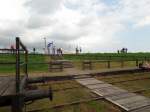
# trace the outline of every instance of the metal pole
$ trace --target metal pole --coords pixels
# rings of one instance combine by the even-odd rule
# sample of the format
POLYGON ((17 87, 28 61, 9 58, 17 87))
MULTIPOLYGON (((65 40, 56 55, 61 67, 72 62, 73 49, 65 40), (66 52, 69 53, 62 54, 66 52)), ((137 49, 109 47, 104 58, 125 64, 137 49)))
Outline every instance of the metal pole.
POLYGON ((25 73, 28 79, 28 51, 25 51, 25 73))
POLYGON ((19 51, 20 47, 18 46, 20 46, 20 42, 19 37, 16 37, 16 97, 15 95, 12 99, 12 103, 11 101, 12 104, 11 107, 11 111, 14 112, 23 112, 22 108, 23 110, 23 98, 21 94, 20 93, 20 55, 19 51))
POLYGON ((20 43, 19 37, 16 37, 16 93, 19 93, 20 92, 19 88, 20 80, 20 66, 19 63, 20 65, 20 60, 19 47, 19 41, 20 43))
POLYGON ((44 41, 45 49, 45 53, 46 55, 47 51, 46 48, 47 50, 46 43, 46 37, 44 37, 44 41))

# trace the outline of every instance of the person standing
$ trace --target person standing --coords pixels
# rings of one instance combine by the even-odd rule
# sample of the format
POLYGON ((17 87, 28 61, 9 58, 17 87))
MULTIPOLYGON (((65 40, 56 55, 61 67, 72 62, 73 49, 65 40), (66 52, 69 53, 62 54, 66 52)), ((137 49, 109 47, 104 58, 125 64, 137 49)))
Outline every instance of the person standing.
POLYGON ((34 55, 36 50, 34 47, 33 50, 34 55))
POLYGON ((79 53, 79 51, 77 47, 76 48, 76 55, 80 54, 79 53))
POLYGON ((81 46, 80 48, 80 54, 82 51, 81 46))
POLYGON ((56 50, 54 45, 52 49, 52 54, 55 55, 55 50, 56 50))

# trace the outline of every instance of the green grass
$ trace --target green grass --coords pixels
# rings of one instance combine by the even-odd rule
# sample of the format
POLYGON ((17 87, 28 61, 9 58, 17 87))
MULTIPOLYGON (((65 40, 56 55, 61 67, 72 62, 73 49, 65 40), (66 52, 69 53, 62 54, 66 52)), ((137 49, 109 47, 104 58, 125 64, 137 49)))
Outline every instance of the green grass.
MULTIPOLYGON (((36 72, 48 72, 48 64, 39 64, 37 63, 43 62, 47 62, 49 57, 42 55, 29 55, 28 64, 28 69, 29 73, 36 72)), ((15 73, 15 65, 0 65, 0 73, 15 73)), ((10 55, 4 54, 6 55, 0 55, 0 62, 15 62, 15 57, 14 55, 10 55)), ((97 62, 93 63, 93 69, 106 69, 107 67, 107 62, 97 62)), ((72 58, 73 60, 73 64, 74 64, 76 68, 81 69, 82 69, 82 61, 80 60, 75 60, 73 59, 77 56, 75 55, 74 54, 72 58)), ((125 67, 135 67, 135 61, 125 61, 124 64, 125 67)), ((120 69, 121 65, 121 62, 111 62, 111 68, 117 68, 119 67, 120 69)), ((21 62, 24 62, 24 58, 22 54, 21 57, 21 62)), ((67 59, 69 59, 68 57, 67 59)), ((88 55, 87 56, 88 58, 88 55)))
POLYGON ((122 112, 120 111, 111 105, 103 101, 90 101, 92 102, 77 104, 79 105, 67 106, 57 109, 49 109, 41 111, 36 111, 39 112, 111 112, 109 111, 114 112, 122 112))
POLYGON ((110 53, 87 53, 83 54, 76 55, 72 54, 68 54, 64 55, 64 59, 75 60, 123 60, 121 59, 126 60, 136 60, 134 59, 144 60, 145 58, 149 59, 150 57, 150 53, 130 53, 124 54, 110 53))
MULTIPOLYGON (((131 53, 125 54, 107 53, 95 53, 91 54, 82 54, 78 55, 70 54, 66 54, 64 55, 64 59, 68 60, 72 60, 75 66, 80 69, 83 67, 81 66, 82 60, 112 60, 111 65, 112 68, 116 68, 121 67, 121 62, 118 61, 123 60, 125 61, 124 64, 125 67, 135 67, 136 62, 135 62, 136 59, 143 60, 144 60, 146 56, 147 61, 148 59, 149 61, 150 53, 131 53), (131 61, 132 60, 133 60, 135 61, 131 61)), ((47 62, 49 61, 49 57, 48 56, 40 55, 41 54, 34 55, 29 54, 28 69, 29 72, 48 72, 48 64, 39 64, 37 63, 43 62, 47 62)), ((15 73, 15 65, 0 65, 0 73, 15 73)), ((15 62, 15 55, 7 54, 0 54, 0 62, 15 62)), ((106 69, 107 67, 107 62, 96 62, 93 64, 94 68, 95 69, 106 69)), ((21 55, 21 62, 24 62, 24 55, 21 55)))
MULTIPOLYGON (((33 72, 37 71, 35 72, 42 71, 48 71, 48 65, 46 64, 36 64, 42 62, 46 62, 48 57, 43 55, 29 55, 28 58, 28 70, 29 72, 33 72)), ((9 65, 0 65, 0 73, 14 73, 15 71, 15 64, 13 65, 7 64, 9 65)), ((15 62, 15 55, 5 54, 0 54, 0 62, 15 62)), ((21 58, 21 62, 24 62, 24 55, 21 55, 20 60, 21 58)), ((23 70, 23 65, 22 68, 23 70)))

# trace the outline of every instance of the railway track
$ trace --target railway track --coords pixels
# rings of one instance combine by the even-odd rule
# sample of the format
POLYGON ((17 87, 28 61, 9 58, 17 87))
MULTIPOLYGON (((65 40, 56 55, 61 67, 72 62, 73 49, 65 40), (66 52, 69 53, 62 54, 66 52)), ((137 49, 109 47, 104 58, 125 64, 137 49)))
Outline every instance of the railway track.
MULTIPOLYGON (((79 76, 75 79, 71 76, 72 77, 68 76, 70 77, 65 77, 64 80, 60 79, 61 80, 60 82, 58 76, 57 79, 53 78, 56 82, 48 83, 50 81, 54 81, 51 79, 46 81, 48 82, 40 86, 43 86, 51 84, 59 84, 57 85, 71 84, 72 82, 72 80, 74 80, 83 79, 87 77, 89 78, 95 76, 110 76, 111 75, 106 73, 105 75, 104 74, 102 75, 96 74, 98 75, 94 74, 95 75, 91 74, 86 75, 88 76, 83 77, 84 75, 85 74, 79 75, 77 75, 79 76), (66 82, 63 82, 64 81, 66 82)), ((57 105, 47 108, 41 109, 43 110, 52 109, 61 108, 67 106, 76 105, 82 103, 84 103, 97 100, 105 100, 103 101, 107 100, 104 98, 107 96, 99 96, 101 97, 91 98, 87 100, 81 100, 68 103, 64 103, 64 104, 57 105)), ((118 83, 122 84, 121 83, 134 81, 143 80, 149 79, 150 77, 145 76, 143 77, 131 78, 130 80, 130 78, 126 80, 117 81, 109 82, 112 84, 118 83)), ((68 90, 82 88, 86 88, 83 86, 81 86, 77 84, 77 86, 69 87, 67 87, 59 89, 53 89, 54 92, 59 92, 68 90)), ((137 90, 135 91, 131 91, 134 93, 138 93, 140 94, 141 92, 148 91, 150 90, 150 88, 146 88, 146 89, 137 90)), ((149 105, 145 106, 141 106, 141 107, 134 110, 135 109, 131 109, 130 111, 128 110, 128 112, 134 112, 136 110, 143 108, 149 107, 149 105)), ((120 78, 121 74, 116 73, 118 74, 113 74, 113 76, 116 75, 118 75, 114 77, 116 78, 120 78)), ((30 112, 37 112, 42 110, 33 110, 31 111, 27 111, 30 112)), ((108 77, 109 78, 104 77, 106 78, 104 79, 113 79, 108 77)), ((93 85, 95 84, 90 84, 93 85)), ((142 112, 144 111, 139 111, 142 112)), ((123 75, 125 75, 124 73, 123 75)))
MULTIPOLYGON (((55 109, 62 108, 66 106, 78 105, 78 104, 91 102, 92 101, 102 100, 105 101, 104 97, 96 97, 92 98, 83 100, 76 101, 68 103, 65 103, 57 105, 47 108, 39 109, 37 111, 37 109, 29 111, 26 112, 35 112, 47 110, 51 109, 55 109)), ((131 92, 135 93, 139 93, 150 90, 150 88, 146 88, 148 89, 144 89, 133 91, 131 92)), ((64 89, 59 90, 61 89, 57 90, 53 90, 56 92, 59 92, 64 91, 64 89)), ((65 88, 66 91, 68 89, 78 89, 76 88, 65 88)), ((80 86, 79 88, 81 88, 80 86)))

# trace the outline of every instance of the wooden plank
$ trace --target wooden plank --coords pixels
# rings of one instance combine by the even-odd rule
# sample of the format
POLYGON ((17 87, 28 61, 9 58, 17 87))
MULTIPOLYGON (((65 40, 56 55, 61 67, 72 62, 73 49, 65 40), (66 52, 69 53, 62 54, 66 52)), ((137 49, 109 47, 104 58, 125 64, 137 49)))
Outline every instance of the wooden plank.
POLYGON ((123 105, 136 102, 142 100, 146 100, 147 98, 143 96, 135 95, 137 96, 135 96, 128 98, 121 99, 119 100, 115 100, 115 102, 116 102, 123 105))
POLYGON ((16 84, 15 80, 12 80, 10 83, 8 88, 7 88, 3 94, 3 96, 8 96, 15 95, 16 91, 14 90, 16 90, 15 86, 16 88, 15 84, 16 84))
POLYGON ((94 78, 85 78, 83 79, 79 79, 77 80, 84 81, 91 80, 95 80, 100 81, 94 78))
POLYGON ((111 84, 102 83, 100 84, 92 85, 88 85, 86 86, 90 89, 97 89, 105 87, 112 87, 112 85, 111 84))
POLYGON ((150 106, 146 106, 144 107, 130 111, 131 112, 150 112, 150 106))
POLYGON ((127 110, 131 110, 144 107, 146 106, 150 106, 150 100, 148 99, 143 99, 145 100, 140 100, 136 102, 128 103, 121 106, 123 106, 127 108, 129 109, 127 110))
POLYGON ((0 82, 0 96, 3 96, 3 94, 8 87, 9 87, 9 83, 13 80, 13 77, 4 77, 2 78, 1 76, 2 80, 0 82))
POLYGON ((107 99, 113 100, 113 101, 122 99, 127 98, 133 97, 137 95, 133 93, 126 93, 124 94, 118 94, 110 96, 107 97, 107 99))
POLYGON ((106 97, 104 98, 109 101, 118 106, 127 111, 140 112, 150 112, 150 108, 146 108, 145 110, 145 107, 150 106, 150 99, 147 98, 143 96, 137 95, 133 93, 131 93, 126 90, 122 89, 118 87, 116 87, 110 84, 105 83, 102 81, 100 81, 94 78, 85 78, 81 79, 75 79, 77 82, 87 87, 88 88, 93 92, 100 96, 106 97), (140 108, 144 108, 144 111, 143 109, 139 111, 134 111, 137 109, 142 109, 140 108))
POLYGON ((83 85, 95 84, 100 83, 104 83, 104 82, 97 80, 93 78, 86 78, 84 79, 77 79, 76 81, 82 84, 83 85))
POLYGON ((91 76, 87 75, 78 75, 73 78, 78 79, 82 79, 89 78, 93 78, 91 76))
POLYGON ((117 94, 123 93, 127 93, 127 91, 126 90, 118 89, 120 90, 116 89, 111 88, 113 87, 110 87, 106 88, 102 88, 94 90, 93 92, 101 96, 105 96, 117 94))

